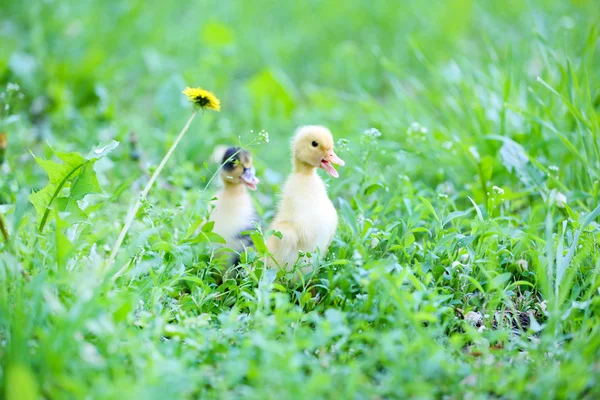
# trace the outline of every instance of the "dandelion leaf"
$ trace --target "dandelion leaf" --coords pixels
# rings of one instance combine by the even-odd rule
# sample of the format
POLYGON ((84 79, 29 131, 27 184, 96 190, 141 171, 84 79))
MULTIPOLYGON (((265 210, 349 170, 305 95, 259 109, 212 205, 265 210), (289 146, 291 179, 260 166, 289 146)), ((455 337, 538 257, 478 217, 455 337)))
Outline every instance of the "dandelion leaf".
POLYGON ((118 142, 111 141, 95 147, 86 157, 76 152, 66 153, 58 152, 53 150, 54 154, 59 158, 61 162, 42 159, 33 155, 36 161, 48 175, 48 182, 45 187, 29 196, 29 200, 34 206, 40 230, 42 230, 48 218, 51 207, 54 201, 62 198, 71 200, 67 202, 60 199, 59 210, 67 212, 79 217, 85 215, 76 202, 89 194, 102 192, 93 167, 96 161, 107 154, 118 145, 118 142))
POLYGON ((96 193, 97 194, 102 194, 103 192, 101 188, 97 179, 96 174, 93 167, 93 163, 88 163, 82 168, 80 173, 74 181, 71 186, 71 190, 70 197, 75 200, 80 200, 88 194, 96 193))
POLYGON ((68 197, 60 197, 53 200, 56 204, 57 210, 61 213, 67 214, 64 217, 65 221, 71 224, 77 223, 86 220, 88 216, 79 206, 77 202, 73 199, 68 197))

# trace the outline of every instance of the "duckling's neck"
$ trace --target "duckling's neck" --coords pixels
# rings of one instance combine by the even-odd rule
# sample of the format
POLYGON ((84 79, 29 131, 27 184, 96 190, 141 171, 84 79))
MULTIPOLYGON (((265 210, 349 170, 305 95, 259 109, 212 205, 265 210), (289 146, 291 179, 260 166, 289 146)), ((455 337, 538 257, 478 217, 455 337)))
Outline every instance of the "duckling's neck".
POLYGON ((246 193, 246 187, 242 184, 232 183, 225 181, 224 184, 222 191, 227 194, 230 195, 242 195, 246 193))
POLYGON ((295 174, 306 175, 311 175, 315 174, 316 168, 316 167, 305 162, 296 159, 295 161, 294 159, 294 172, 295 174))

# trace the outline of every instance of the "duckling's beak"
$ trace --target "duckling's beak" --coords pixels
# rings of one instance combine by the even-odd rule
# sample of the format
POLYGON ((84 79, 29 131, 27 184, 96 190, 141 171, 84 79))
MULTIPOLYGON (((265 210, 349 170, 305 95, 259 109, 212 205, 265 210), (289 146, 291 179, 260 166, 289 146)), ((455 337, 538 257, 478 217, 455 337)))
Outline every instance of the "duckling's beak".
POLYGON ((333 150, 330 150, 325 158, 321 160, 320 166, 319 167, 323 169, 333 177, 338 179, 339 174, 332 164, 343 166, 346 164, 342 159, 337 156, 333 150))
POLYGON ((244 168, 244 170, 241 176, 240 177, 241 181, 251 190, 256 190, 257 188, 257 184, 259 183, 259 179, 255 176, 255 173, 254 168, 244 168))

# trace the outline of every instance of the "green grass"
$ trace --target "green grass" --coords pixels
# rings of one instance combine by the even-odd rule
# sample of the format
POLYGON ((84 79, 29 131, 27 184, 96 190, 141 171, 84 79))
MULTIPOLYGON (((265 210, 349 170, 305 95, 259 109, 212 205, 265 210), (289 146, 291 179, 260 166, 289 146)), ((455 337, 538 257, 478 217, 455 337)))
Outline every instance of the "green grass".
MULTIPOLYGON (((487 1, 459 0, 423 2, 355 1, 157 3, 108 1, 3 2, 0 8, 0 132, 7 133, 8 145, 0 172, 0 213, 11 239, 0 238, 0 399, 318 398, 597 398, 600 394, 600 251, 599 247, 600 109, 599 7, 594 0, 487 1), (345 164, 338 180, 326 179, 341 220, 328 257, 314 256, 317 272, 298 287, 263 269, 259 252, 245 254, 242 277, 221 282, 208 234, 189 241, 190 234, 207 216, 215 184, 207 185, 217 168, 207 163, 215 144, 250 142, 261 184, 254 197, 266 230, 276 208, 278 191, 290 167, 289 136, 298 125, 316 123, 330 126, 345 164), (222 112, 200 114, 141 207, 113 266, 104 267, 130 207, 193 110, 180 93, 187 84, 211 89, 222 99, 222 112), (47 214, 43 229, 28 196, 48 184, 47 174, 33 156, 58 162, 56 152, 88 153, 96 144, 111 140, 121 142, 117 148, 67 180, 47 214), (78 198, 76 185, 93 192, 95 176, 102 192, 78 198), (263 129, 269 132, 268 144, 257 135, 263 129), (21 89, 7 91, 7 83, 17 83, 21 89), (130 144, 131 131, 139 140, 130 144)), ((73 162, 89 160, 62 155, 73 162)))

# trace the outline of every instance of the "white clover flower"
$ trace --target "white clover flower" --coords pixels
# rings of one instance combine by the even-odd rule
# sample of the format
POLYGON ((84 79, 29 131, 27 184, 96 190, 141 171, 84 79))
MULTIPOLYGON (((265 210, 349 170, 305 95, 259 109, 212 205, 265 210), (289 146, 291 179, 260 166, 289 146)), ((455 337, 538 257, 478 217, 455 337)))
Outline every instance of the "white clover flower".
POLYGON ((519 259, 517 262, 517 264, 520 268, 524 270, 528 270, 528 264, 527 260, 523 259, 519 259))

